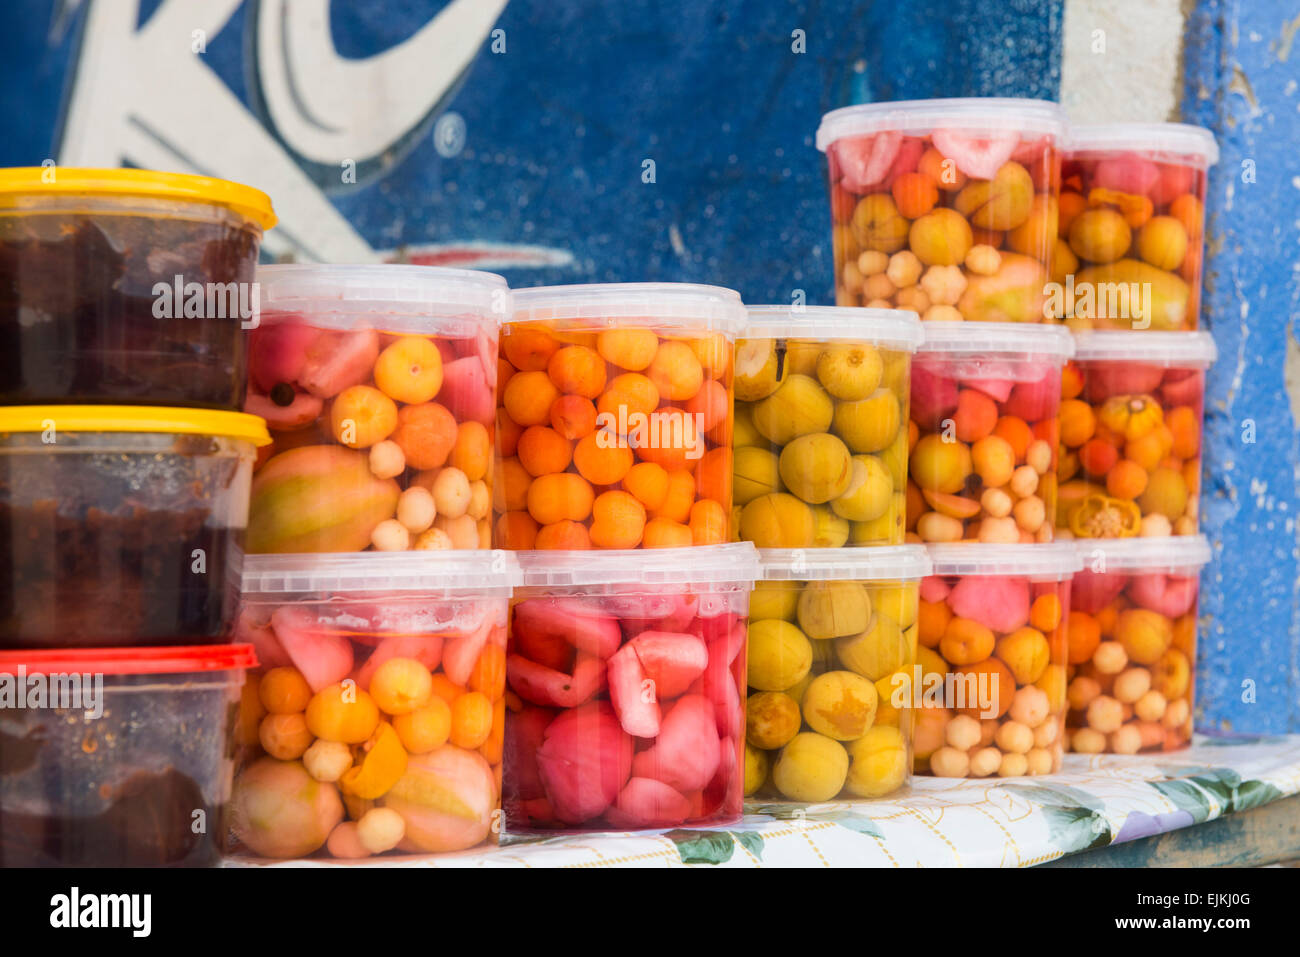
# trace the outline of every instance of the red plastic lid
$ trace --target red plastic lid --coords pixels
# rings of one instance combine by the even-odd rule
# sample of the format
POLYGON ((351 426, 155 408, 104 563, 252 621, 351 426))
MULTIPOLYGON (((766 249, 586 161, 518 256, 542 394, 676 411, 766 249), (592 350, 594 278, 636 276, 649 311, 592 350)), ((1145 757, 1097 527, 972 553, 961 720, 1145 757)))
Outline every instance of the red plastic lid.
POLYGON ((89 674, 124 675, 197 673, 252 668, 258 664, 253 645, 246 643, 196 646, 137 647, 85 649, 55 649, 39 651, 0 651, 0 674, 15 674, 20 666, 29 674, 89 674))

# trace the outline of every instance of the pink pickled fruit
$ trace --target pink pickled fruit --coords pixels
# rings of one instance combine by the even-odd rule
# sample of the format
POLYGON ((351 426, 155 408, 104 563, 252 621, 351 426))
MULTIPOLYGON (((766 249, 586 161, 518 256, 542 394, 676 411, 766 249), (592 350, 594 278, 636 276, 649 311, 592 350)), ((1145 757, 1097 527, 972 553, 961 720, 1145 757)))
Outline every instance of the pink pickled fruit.
POLYGON ((271 615, 271 626, 282 647, 314 692, 340 682, 351 673, 354 662, 352 646, 347 638, 321 628, 313 612, 293 606, 281 606, 271 615))
POLYGON ((893 162, 881 186, 886 189, 891 187, 896 179, 905 173, 915 171, 925 148, 923 141, 917 137, 905 137, 893 162))
POLYGON ((1010 396, 1017 384, 1012 380, 1001 378, 962 378, 963 387, 974 389, 985 394, 999 403, 1005 402, 1010 396))
POLYGON ((646 678, 654 682, 656 695, 661 700, 669 700, 683 693, 704 671, 708 662, 709 652, 706 643, 692 634, 646 631, 632 639, 615 657, 630 648, 638 660, 646 678))
POLYGON ((1037 138, 1019 141, 1011 154, 1010 159, 1026 166, 1040 159, 1051 146, 1050 138, 1046 136, 1041 136, 1037 138))
POLYGON ((702 790, 696 790, 684 795, 688 802, 690 809, 688 820, 697 820, 706 816, 707 807, 704 798, 704 794, 702 790))
POLYGON ((512 690, 522 698, 532 703, 555 708, 572 708, 584 704, 604 687, 606 679, 605 661, 592 656, 579 654, 571 675, 536 663, 517 654, 507 655, 507 680, 512 690))
POLYGON ((548 708, 526 707, 517 714, 511 713, 505 724, 505 733, 503 751, 503 792, 513 798, 527 800, 543 797, 545 793, 537 766, 536 755, 544 740, 544 732, 558 712, 548 708))
POLYGON ((920 428, 930 431, 938 429, 943 419, 952 414, 956 409, 959 397, 957 384, 954 380, 923 364, 914 363, 911 370, 911 416, 920 428))
POLYGON ((1085 398, 1091 402, 1102 401, 1115 395, 1137 395, 1151 392, 1160 384, 1166 372, 1161 367, 1130 362, 1094 362, 1085 367, 1085 398))
POLYGON ((1179 406, 1188 406, 1195 408, 1201 403, 1203 396, 1203 381, 1200 375, 1194 370, 1180 370, 1188 373, 1184 378, 1172 379, 1167 375, 1159 390, 1163 405, 1168 409, 1179 406))
POLYGON ((727 595, 719 593, 706 593, 698 595, 698 606, 695 614, 701 619, 714 619, 726 614, 730 611, 730 602, 727 595))
POLYGON ((950 585, 941 577, 932 575, 922 578, 919 587, 919 597, 927 602, 934 603, 945 601, 950 593, 950 585))
POLYGON ((378 333, 370 328, 346 332, 320 331, 307 350, 305 363, 297 381, 303 389, 320 398, 330 398, 355 385, 363 384, 369 379, 379 351, 378 333))
POLYGON ((841 185, 852 192, 861 193, 880 183, 889 172, 902 145, 902 134, 896 131, 883 131, 871 136, 862 136, 836 140, 829 149, 835 154, 838 167, 842 174, 841 185))
POLYGON ((940 129, 933 131, 931 138, 934 146, 944 157, 951 159, 962 172, 973 179, 992 180, 999 170, 1010 158, 1020 144, 1019 135, 1013 131, 994 136, 981 137, 958 131, 940 129))
POLYGON ((1086 558, 1084 569, 1075 574, 1071 584, 1070 605, 1075 610, 1092 615, 1099 612, 1123 592, 1129 580, 1125 573, 1110 572, 1112 573, 1090 571, 1086 558))
POLYGON ((952 587, 947 600, 954 615, 975 620, 996 632, 1012 632, 1028 622, 1030 608, 1028 583, 1025 579, 1002 576, 980 576, 968 575, 960 578, 952 587))
POLYGON ((611 617, 594 611, 589 604, 579 599, 565 598, 535 598, 520 602, 514 609, 516 627, 522 620, 524 629, 532 630, 536 634, 561 637, 577 649, 607 659, 622 645, 623 636, 617 621, 611 617))
POLYGON ((268 396, 249 391, 246 395, 243 411, 263 418, 270 429, 278 431, 295 431, 306 428, 316 422, 323 410, 323 403, 320 398, 304 392, 295 392, 292 402, 286 406, 279 405, 268 396))
POLYGON ((269 621, 263 622, 258 620, 258 616, 246 608, 241 611, 237 619, 233 639, 235 643, 249 643, 253 645, 259 667, 266 669, 284 666, 292 666, 292 660, 270 626, 269 621))
POLYGON ((438 402, 446 406, 458 422, 473 421, 489 426, 495 421, 495 402, 493 389, 488 383, 482 364, 475 355, 451 361, 443 367, 443 382, 437 397, 438 402))
POLYGON ((1197 576, 1177 576, 1154 573, 1134 576, 1129 584, 1127 594, 1136 603, 1146 609, 1157 612, 1171 619, 1182 616, 1193 608, 1197 599, 1199 580, 1197 576))
POLYGON ((743 682, 743 678, 737 678, 733 669, 728 669, 729 680, 707 683, 705 689, 708 697, 714 708, 717 728, 720 735, 733 737, 743 732, 743 718, 744 706, 737 688, 743 682))
POLYGON ((656 630, 668 632, 680 633, 686 630, 697 615, 703 612, 703 599, 692 594, 685 593, 674 596, 672 611, 658 620, 656 624, 656 630))
POLYGON ((704 788, 716 771, 720 760, 719 741, 713 706, 709 699, 700 695, 687 694, 678 699, 663 718, 659 735, 652 747, 637 754, 633 761, 633 773, 638 776, 655 778, 683 793, 704 788))
POLYGON ((538 770, 556 819, 571 824, 582 823, 603 813, 614 801, 630 777, 634 750, 633 738, 624 733, 609 702, 599 701, 566 711, 558 716, 546 729, 542 746, 537 753, 538 770))
POLYGON ((729 665, 744 648, 747 629, 745 619, 740 616, 729 615, 722 618, 709 620, 703 623, 714 627, 703 627, 696 625, 691 631, 707 642, 710 657, 720 655, 729 665))
POLYGON ((617 618, 650 621, 658 620, 672 614, 679 604, 680 594, 667 591, 657 591, 652 593, 613 595, 604 596, 598 600, 602 611, 617 618))
POLYGON ((544 797, 534 799, 512 802, 506 804, 507 819, 511 822, 517 822, 521 826, 541 827, 548 826, 553 827, 557 824, 554 810, 550 802, 544 797))
POLYGON ((669 827, 685 822, 691 810, 690 802, 679 792, 657 780, 650 778, 631 777, 620 792, 615 803, 606 813, 605 818, 612 826, 628 828, 654 828, 669 827))
POLYGON ((484 372, 486 384, 489 390, 495 390, 498 383, 498 346, 497 335, 490 332, 487 324, 480 324, 476 334, 473 353, 477 358, 484 372))
POLYGON ((540 631, 529 626, 526 619, 522 622, 516 615, 511 632, 514 650, 524 657, 536 663, 558 671, 568 671, 572 665, 576 650, 558 634, 540 631))
POLYGON ((1017 417, 1028 423, 1033 423, 1054 415, 1059 402, 1060 392, 1060 381, 1057 375, 1048 372, 1036 380, 1016 383, 1002 409, 1002 414, 1017 417))
POLYGON ((1195 181, 1195 173, 1191 167, 1172 164, 1160 164, 1158 179, 1150 191, 1151 198, 1156 205, 1164 205, 1171 202, 1180 195, 1191 192, 1195 181))
POLYGON ((357 674, 357 683, 363 690, 368 690, 370 682, 376 670, 384 663, 393 658, 405 658, 417 660, 432 672, 438 668, 440 662, 444 640, 441 635, 393 635, 382 640, 366 660, 357 674))
POLYGON ((658 692, 656 686, 648 685, 645 670, 630 644, 624 646, 606 661, 610 701, 624 731, 635 737, 651 739, 659 733, 661 718, 658 692))
POLYGON ((740 758, 739 739, 731 736, 724 736, 720 742, 720 759, 718 769, 710 782, 703 792, 703 807, 701 816, 720 813, 727 814, 740 814, 743 782, 738 772, 740 758))
POLYGON ((487 617, 481 625, 469 634, 447 635, 442 651, 442 668, 447 677, 455 684, 463 687, 467 685, 474 668, 487 642, 493 627, 491 619, 487 617))
POLYGON ((445 745, 430 752, 408 756, 406 773, 382 797, 382 804, 400 814, 405 824, 404 844, 424 853, 440 853, 464 849, 482 843, 489 835, 498 798, 494 771, 481 754, 451 745, 445 745))
POLYGON ((1160 177, 1160 171, 1154 163, 1134 157, 1118 157, 1100 160, 1093 171, 1092 187, 1109 189, 1132 194, 1148 194, 1156 184, 1160 177))
POLYGON ((296 383, 306 363, 308 349, 320 331, 298 320, 264 323, 251 332, 248 349, 248 371, 251 380, 262 393, 269 393, 276 385, 296 383))

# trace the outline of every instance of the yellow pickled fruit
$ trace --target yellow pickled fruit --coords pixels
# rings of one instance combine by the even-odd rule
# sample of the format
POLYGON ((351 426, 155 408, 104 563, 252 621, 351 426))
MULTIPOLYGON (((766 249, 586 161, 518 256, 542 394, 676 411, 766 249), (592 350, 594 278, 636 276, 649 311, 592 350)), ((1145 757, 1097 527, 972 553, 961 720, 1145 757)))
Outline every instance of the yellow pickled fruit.
POLYGON ((379 710, 371 696, 349 680, 329 686, 316 693, 308 704, 305 715, 308 728, 316 737, 326 740, 351 744, 359 744, 369 739, 379 723, 379 710))
POLYGON ((1081 259, 1096 263, 1111 263, 1121 258, 1129 248, 1132 237, 1129 225, 1118 211, 1104 207, 1085 210, 1073 219, 1068 232, 1068 240, 1071 250, 1081 259))
POLYGON ((751 402, 763 399, 775 392, 785 371, 781 367, 781 361, 776 348, 776 340, 765 338, 755 339, 742 339, 737 342, 734 375, 735 398, 740 401, 751 402))
POLYGON ((744 446, 735 448, 733 471, 733 499, 736 505, 742 506, 762 495, 785 490, 781 482, 778 456, 767 449, 751 446, 744 446))
POLYGON ((1046 637, 1038 630, 1029 626, 1025 626, 997 640, 995 654, 1010 670, 1018 685, 1032 684, 1040 678, 1049 664, 1050 650, 1046 637))
POLYGON ((1115 262, 1089 267, 1077 273, 1075 312, 1079 317, 1096 319, 1099 326, 1121 328, 1145 328, 1146 324, 1153 330, 1176 330, 1188 327, 1188 307, 1191 290, 1187 283, 1175 273, 1159 269, 1138 259, 1123 258, 1115 262), (1129 299, 1128 290, 1141 290, 1137 305, 1129 299))
POLYGON ((423 663, 413 658, 394 657, 383 662, 376 670, 370 680, 369 692, 378 707, 386 714, 395 716, 410 713, 425 705, 433 695, 433 684, 431 672, 423 663))
POLYGON ((803 696, 802 711, 804 719, 811 729, 839 741, 848 741, 861 737, 872 724, 876 715, 878 696, 874 684, 858 674, 846 671, 829 671, 814 678, 803 696))
POLYGON ((851 762, 845 782, 846 789, 856 796, 870 798, 882 796, 894 792, 903 785, 910 770, 905 739, 898 728, 878 724, 870 729, 861 737, 847 744, 847 752, 851 762))
POLYGON ((930 705, 924 705, 915 710, 915 718, 913 730, 913 753, 917 769, 924 769, 931 755, 946 744, 945 734, 947 725, 954 714, 946 708, 930 705))
POLYGON ((870 627, 859 635, 837 639, 836 650, 841 662, 846 668, 874 681, 908 664, 913 658, 910 642, 895 620, 879 612, 873 618, 870 627))
POLYGON ((1174 521, 1181 517, 1186 511, 1189 495, 1187 483, 1180 471, 1166 467, 1159 467, 1151 474, 1145 490, 1139 498, 1139 504, 1144 514, 1159 513, 1174 521))
POLYGON ((880 385, 894 395, 903 396, 909 396, 909 377, 911 358, 911 353, 902 351, 882 349, 881 353, 883 365, 882 377, 880 385))
POLYGON ((908 220, 900 214, 890 193, 873 193, 861 198, 854 210, 851 223, 854 237, 862 249, 893 253, 902 248, 907 239, 910 225, 908 220))
POLYGON ((752 406, 747 403, 736 402, 734 411, 733 444, 736 449, 748 446, 762 446, 766 444, 766 440, 759 434, 752 421, 752 406))
POLYGON ((816 380, 807 376, 791 375, 771 394, 754 405, 752 414, 753 424, 761 435, 773 444, 783 446, 802 435, 828 431, 834 415, 834 402, 816 380))
POLYGON ((809 504, 822 504, 843 494, 848 487, 853 471, 849 450, 839 438, 828 433, 813 433, 796 438, 784 447, 779 458, 779 469, 781 480, 790 492, 809 504))
POLYGON ((957 303, 957 307, 967 321, 1042 322, 1047 304, 1043 286, 1049 277, 1042 263, 1034 258, 1003 250, 997 271, 991 275, 970 275, 966 289, 957 303))
POLYGON ((804 732, 797 735, 781 752, 772 771, 772 781, 784 796, 794 801, 815 802, 828 801, 842 790, 848 772, 849 758, 844 746, 832 739, 814 732, 804 732))
POLYGON ((1067 697, 1068 679, 1065 664, 1049 664, 1034 684, 1047 695, 1049 706, 1049 713, 1055 714, 1061 711, 1065 706, 1067 697))
POLYGON ((1023 165, 1010 160, 999 169, 992 180, 979 180, 968 183, 957 195, 953 203, 956 212, 966 217, 973 227, 986 230, 1011 230, 1023 223, 1030 214, 1035 193, 1032 177, 1023 165))
POLYGON ((798 683, 811 670, 813 650, 806 636, 795 626, 785 621, 772 619, 751 620, 748 630, 748 648, 747 669, 749 686, 761 691, 782 691, 798 683))
POLYGON ((367 749, 360 763, 346 770, 338 782, 345 792, 365 800, 375 800, 389 791, 405 773, 407 766, 407 755, 395 730, 388 723, 381 723, 367 744, 367 749))
POLYGON ((1020 225, 1008 231, 1005 238, 1005 244, 1011 250, 1044 261, 1049 260, 1058 236, 1059 216, 1057 200, 1049 194, 1041 193, 1033 197, 1030 214, 1020 225))
POLYGON ((885 512, 875 519, 852 523, 849 538, 854 545, 885 544, 900 544, 904 537, 904 526, 905 498, 903 493, 896 492, 885 512))
POLYGON ((815 341, 791 339, 786 339, 786 345, 785 366, 788 373, 816 377, 818 362, 823 349, 823 344, 815 341))
POLYGON ((872 585, 869 590, 873 607, 896 620, 902 629, 909 629, 917 622, 919 610, 919 584, 913 581, 894 585, 872 585))
POLYGON ((799 597, 797 609, 798 623, 805 635, 812 639, 828 639, 859 634, 869 626, 873 604, 863 584, 852 581, 811 581, 803 589, 799 597))
POLYGON ((905 708, 909 707, 913 677, 911 668, 903 668, 876 681, 877 705, 875 725, 899 726, 905 708))
POLYGON ((801 588, 797 582, 777 581, 760 581, 755 583, 750 596, 749 615, 750 620, 772 619, 794 621, 801 588))
POLYGON ((817 531, 816 517, 811 506, 788 493, 772 493, 755 498, 744 506, 740 519, 740 536, 761 548, 801 548, 811 546, 815 540, 817 531))
POLYGON ((1161 215, 1152 217, 1140 228, 1137 238, 1137 252, 1142 259, 1156 268, 1174 270, 1181 264, 1187 252, 1189 241, 1187 232, 1181 221, 1171 216, 1161 215))
POLYGON ((1163 695, 1169 701, 1180 699, 1188 693, 1191 680, 1191 666, 1189 658, 1176 648, 1169 648, 1160 657, 1152 669, 1152 687, 1163 695))
POLYGON ((746 743, 744 759, 744 795, 749 796, 756 792, 766 781, 769 768, 769 759, 767 753, 746 743))
POLYGON ((1067 283, 1067 277, 1077 273, 1080 264, 1078 259, 1064 239, 1056 238, 1053 245, 1049 272, 1052 281, 1063 286, 1067 283))
POLYGON ((973 236, 970 224, 964 216, 952 209, 939 207, 916 219, 911 225, 909 232, 909 248, 924 265, 931 266, 957 265, 963 262, 973 243, 973 236))
POLYGON ((816 355, 815 372, 816 376, 826 390, 835 399, 853 401, 864 399, 873 394, 880 385, 884 369, 880 352, 872 345, 864 343, 838 343, 819 350, 816 355))
POLYGON ((910 456, 910 476, 920 489, 952 495, 962 490, 973 469, 973 464, 970 449, 964 443, 944 441, 943 436, 937 432, 920 437, 910 456))
POLYGON ((879 453, 878 457, 885 468, 896 488, 902 488, 906 473, 906 468, 910 452, 907 431, 900 429, 894 440, 879 453))
POLYGON ((782 692, 761 692, 747 696, 746 704, 746 740, 748 745, 766 750, 771 750, 784 746, 799 732, 801 719, 799 704, 790 696, 782 692))
POLYGON ((898 437, 901 420, 900 404, 896 394, 888 389, 880 388, 865 399, 854 401, 841 401, 835 404, 833 415, 833 428, 853 453, 876 453, 888 447, 898 437))
POLYGON ((826 505, 814 506, 815 526, 814 539, 812 545, 818 548, 838 548, 844 546, 848 541, 851 530, 851 525, 849 521, 837 515, 826 505))
POLYGON ((1169 619, 1157 612, 1141 608, 1130 608, 1119 613, 1115 628, 1115 637, 1120 641, 1130 661, 1143 665, 1154 665, 1171 645, 1173 640, 1173 627, 1169 619))
POLYGON ((845 490, 831 502, 831 508, 837 515, 855 522, 871 521, 879 518, 887 512, 894 499, 894 487, 888 472, 878 457, 871 455, 853 455, 851 461, 851 471, 849 483, 845 490))

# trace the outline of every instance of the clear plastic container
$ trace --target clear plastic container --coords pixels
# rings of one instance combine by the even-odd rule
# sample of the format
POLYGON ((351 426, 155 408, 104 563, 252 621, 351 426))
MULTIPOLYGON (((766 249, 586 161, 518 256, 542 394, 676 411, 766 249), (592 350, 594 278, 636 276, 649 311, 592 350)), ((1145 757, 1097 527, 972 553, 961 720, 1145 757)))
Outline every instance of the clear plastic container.
POLYGON ((745 311, 736 292, 712 286, 666 283, 634 283, 538 287, 515 291, 513 319, 502 328, 497 430, 496 546, 512 549, 625 549, 717 544, 731 540, 733 352, 736 337, 745 324, 745 311))
POLYGON ((259 268, 263 319, 250 338, 250 389, 244 409, 266 418, 274 441, 260 461, 253 487, 248 540, 249 553, 338 552, 489 548, 491 534, 492 458, 499 321, 508 315, 510 294, 502 277, 483 272, 405 265, 284 265, 259 268))
POLYGON ((0 647, 20 649, 226 643, 235 607, 225 579, 227 564, 243 537, 255 448, 269 441, 261 419, 240 413, 154 407, 78 406, 0 406, 0 647))
POLYGON ((500 551, 469 554, 295 555, 247 556, 243 570, 238 637, 256 646, 260 666, 246 682, 233 734, 239 750, 230 818, 230 854, 263 859, 331 858, 360 859, 394 851, 417 854, 459 851, 496 840, 505 727, 506 623, 510 593, 519 576, 514 557, 500 551))
POLYGON ((1197 606, 1200 573, 1213 555, 1204 535, 1141 539, 1082 539, 1075 542, 1082 568, 1074 577, 1068 624, 1068 711, 1066 723, 1071 751, 1087 753, 1109 752, 1127 754, 1176 750, 1191 744, 1196 670, 1197 606))
POLYGON ((256 662, 248 645, 0 652, 0 678, 24 698, 10 699, 0 723, 0 867, 125 867, 214 865, 220 857, 220 832, 230 792, 229 716, 237 706, 244 672, 256 662))
POLYGON ((1059 285, 1050 307, 1055 316, 1065 317, 1075 329, 1190 330, 1198 328, 1204 246, 1207 169, 1218 161, 1218 148, 1212 132, 1197 126, 1167 124, 1116 124, 1072 127, 1063 163, 1059 222, 1060 244, 1051 279, 1059 285))
POLYGON ((870 548, 762 549, 762 578, 751 595, 748 640, 745 770, 745 795, 751 799, 812 803, 882 797, 901 789, 911 772, 911 724, 917 643, 918 581, 932 571, 929 559, 921 545, 870 548))
POLYGON ((236 412, 242 405, 246 381, 245 329, 257 319, 254 273, 263 232, 277 222, 268 198, 256 189, 207 177, 133 169, 50 168, 0 169, 0 403, 25 405, 64 402, 206 407, 236 412))
POLYGON ((749 323, 736 351, 736 396, 734 437, 733 526, 739 537, 767 548, 837 547, 848 545, 902 544, 904 533, 910 360, 923 338, 922 326, 911 312, 827 307, 754 306, 749 309, 749 323))
POLYGON ((929 546, 934 575, 921 581, 917 632, 922 704, 914 713, 913 742, 916 772, 946 777, 1010 777, 1058 772, 1063 754, 1071 580, 1080 563, 1072 543, 1025 545, 950 544, 929 546))
POLYGON ((750 594, 758 569, 757 551, 747 542, 700 548, 521 554, 524 582, 513 603, 507 675, 513 712, 508 720, 503 803, 509 832, 627 830, 731 824, 742 815, 746 620, 750 594))
POLYGON ((909 308, 926 320, 967 320, 1030 323, 1050 322, 1045 289, 1057 255, 1060 148, 1066 117, 1058 105, 1040 100, 988 98, 888 102, 845 107, 824 115, 815 142, 828 158, 837 305, 909 308))
POLYGON ((1218 355, 1209 332, 1152 332, 1106 331, 1078 333, 1074 358, 1062 374, 1062 400, 1059 412, 1061 454, 1057 467, 1059 490, 1056 517, 1057 529, 1077 538, 1153 537, 1194 534, 1198 528, 1205 372, 1218 355))
POLYGON ((944 322, 926 324, 926 342, 913 360, 911 382, 911 418, 907 529, 921 541, 935 543, 972 539, 987 543, 1051 542, 1056 508, 1057 422, 1062 366, 1074 351, 1070 333, 1062 327, 983 323, 976 325, 944 322))

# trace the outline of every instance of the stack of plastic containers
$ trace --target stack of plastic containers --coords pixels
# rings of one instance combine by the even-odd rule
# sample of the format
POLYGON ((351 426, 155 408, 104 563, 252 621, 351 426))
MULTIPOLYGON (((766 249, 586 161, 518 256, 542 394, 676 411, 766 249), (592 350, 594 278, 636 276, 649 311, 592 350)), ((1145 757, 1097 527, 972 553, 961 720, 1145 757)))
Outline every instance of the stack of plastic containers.
POLYGON ((245 391, 244 330, 256 320, 254 273, 262 232, 276 221, 267 197, 253 189, 206 178, 135 170, 18 169, 0 172, 0 482, 0 677, 25 693, 8 699, 0 740, 6 762, 0 781, 0 865, 197 865, 214 863, 230 785, 226 719, 253 654, 249 647, 230 644, 234 605, 226 576, 244 532, 255 449, 268 441, 262 420, 238 411, 245 391))

